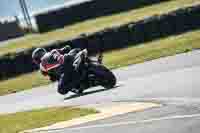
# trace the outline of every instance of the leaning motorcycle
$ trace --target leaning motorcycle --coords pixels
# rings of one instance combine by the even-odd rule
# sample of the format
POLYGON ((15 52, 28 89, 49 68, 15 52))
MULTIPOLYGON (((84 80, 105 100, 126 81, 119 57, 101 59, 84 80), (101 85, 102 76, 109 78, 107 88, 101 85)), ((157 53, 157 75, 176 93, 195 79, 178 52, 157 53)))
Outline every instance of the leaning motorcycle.
POLYGON ((88 58, 88 53, 86 49, 83 50, 77 54, 73 63, 73 66, 80 71, 81 75, 81 78, 79 87, 72 89, 71 91, 78 94, 82 94, 84 90, 85 90, 91 87, 99 86, 99 85, 107 89, 113 88, 116 84, 116 78, 112 71, 111 72, 108 68, 98 61, 90 58, 89 56, 88 58))

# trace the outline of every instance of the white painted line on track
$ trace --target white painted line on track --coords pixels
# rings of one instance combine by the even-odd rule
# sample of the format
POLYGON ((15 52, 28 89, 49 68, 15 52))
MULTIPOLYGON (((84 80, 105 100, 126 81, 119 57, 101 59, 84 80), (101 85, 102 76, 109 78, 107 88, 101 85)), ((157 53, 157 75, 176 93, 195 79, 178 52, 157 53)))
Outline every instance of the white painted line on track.
MULTIPOLYGON (((122 122, 107 124, 95 125, 82 127, 74 128, 66 128, 66 130, 79 130, 84 129, 99 128, 112 127, 119 126, 130 125, 137 124, 148 123, 160 121, 169 120, 181 119, 190 118, 195 118, 200 117, 200 114, 193 114, 191 115, 180 115, 165 117, 156 118, 150 119, 139 121, 132 121, 122 122)), ((47 131, 50 132, 52 131, 47 131)))
POLYGON ((52 125, 46 127, 38 128, 30 130, 23 131, 20 133, 34 133, 49 132, 58 131, 63 129, 67 129, 67 127, 69 128, 73 126, 77 126, 82 124, 95 121, 104 119, 109 118, 120 115, 132 112, 137 112, 142 111, 153 108, 159 107, 163 106, 161 104, 141 102, 133 103, 121 103, 113 104, 103 107, 97 107, 97 110, 101 112, 99 113, 82 117, 74 119, 67 121, 59 122, 52 125))
POLYGON ((67 131, 75 131, 85 129, 100 128, 113 127, 120 126, 131 125, 138 124, 142 124, 154 122, 168 120, 184 119, 189 118, 198 118, 196 117, 200 118, 200 114, 194 114, 190 115, 179 115, 164 117, 150 119, 139 121, 131 121, 123 122, 113 123, 107 124, 95 125, 82 127, 72 128, 64 128, 49 130, 42 130, 37 132, 37 131, 35 132, 39 133, 39 132, 43 133, 46 132, 44 133, 50 132, 48 133, 52 132, 64 130, 67 131))

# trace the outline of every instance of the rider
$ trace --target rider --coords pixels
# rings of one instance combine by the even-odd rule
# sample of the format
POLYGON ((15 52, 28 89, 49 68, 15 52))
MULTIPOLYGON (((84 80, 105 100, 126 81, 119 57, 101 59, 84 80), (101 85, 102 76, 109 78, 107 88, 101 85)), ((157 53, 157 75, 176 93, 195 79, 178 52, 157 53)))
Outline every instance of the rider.
POLYGON ((71 47, 69 46, 67 46, 61 49, 54 49, 49 52, 48 52, 43 48, 38 48, 33 51, 32 56, 33 62, 37 64, 40 68, 41 73, 45 76, 49 76, 50 80, 53 81, 57 81, 58 79, 58 93, 62 94, 63 95, 67 94, 70 90, 74 88, 78 85, 78 80, 79 82, 80 75, 78 71, 74 69, 73 63, 75 56, 82 50, 78 49, 71 49, 71 47))

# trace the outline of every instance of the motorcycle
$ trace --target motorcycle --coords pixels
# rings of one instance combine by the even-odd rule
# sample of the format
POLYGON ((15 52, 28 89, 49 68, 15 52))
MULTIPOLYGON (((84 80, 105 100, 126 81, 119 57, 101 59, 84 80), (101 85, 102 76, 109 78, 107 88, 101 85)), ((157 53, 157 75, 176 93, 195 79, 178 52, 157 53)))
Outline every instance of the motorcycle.
MULTIPOLYGON (((71 90, 73 92, 77 94, 82 94, 84 90, 88 89, 92 87, 99 86, 99 85, 107 89, 109 89, 113 88, 116 84, 116 78, 114 74, 105 66, 101 63, 102 61, 91 59, 88 55, 87 49, 84 49, 76 55, 76 56, 73 63, 74 68, 80 72, 81 73, 81 77, 80 84, 75 88, 71 90)), ((100 60, 102 60, 101 58, 100 60)))

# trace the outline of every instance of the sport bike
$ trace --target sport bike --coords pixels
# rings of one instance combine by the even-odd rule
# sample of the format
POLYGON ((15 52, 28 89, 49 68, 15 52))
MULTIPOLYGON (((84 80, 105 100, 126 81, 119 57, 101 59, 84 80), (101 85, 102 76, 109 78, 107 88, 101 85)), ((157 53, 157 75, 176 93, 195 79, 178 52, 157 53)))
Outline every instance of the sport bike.
POLYGON ((99 61, 95 60, 88 56, 88 52, 86 48, 77 54, 74 60, 73 65, 76 70, 78 70, 81 76, 79 86, 71 90, 73 92, 78 94, 82 94, 84 90, 85 90, 91 87, 99 86, 99 85, 107 89, 113 88, 116 84, 116 78, 112 71, 111 71, 99 61))

